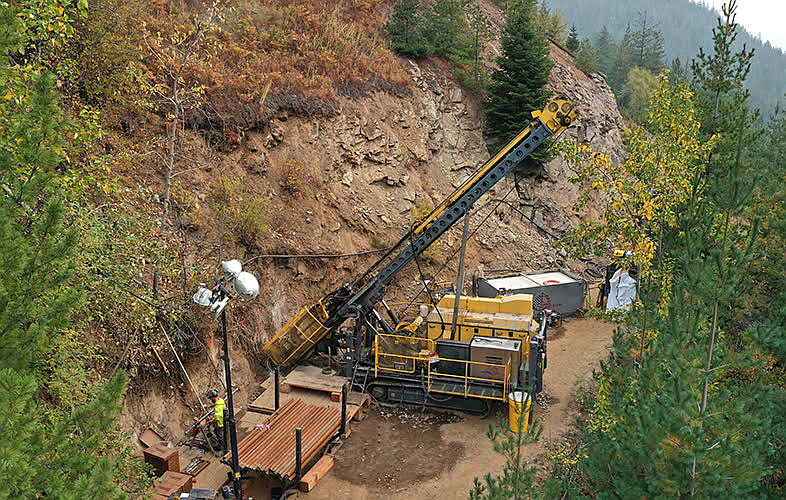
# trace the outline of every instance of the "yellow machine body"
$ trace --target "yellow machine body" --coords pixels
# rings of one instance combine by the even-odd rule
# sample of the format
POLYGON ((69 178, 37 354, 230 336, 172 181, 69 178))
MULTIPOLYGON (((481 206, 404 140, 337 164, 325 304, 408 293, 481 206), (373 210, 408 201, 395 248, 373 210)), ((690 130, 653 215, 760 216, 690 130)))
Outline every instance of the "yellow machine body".
MULTIPOLYGON (((494 298, 470 297, 460 297, 458 310, 457 331, 453 339, 469 343, 475 335, 498 337, 520 338, 528 342, 530 337, 538 332, 538 323, 533 320, 532 313, 533 296, 529 294, 518 294, 494 298)), ((452 318, 455 301, 455 295, 445 295, 426 317, 426 337, 432 340, 443 339, 451 339, 452 318)))

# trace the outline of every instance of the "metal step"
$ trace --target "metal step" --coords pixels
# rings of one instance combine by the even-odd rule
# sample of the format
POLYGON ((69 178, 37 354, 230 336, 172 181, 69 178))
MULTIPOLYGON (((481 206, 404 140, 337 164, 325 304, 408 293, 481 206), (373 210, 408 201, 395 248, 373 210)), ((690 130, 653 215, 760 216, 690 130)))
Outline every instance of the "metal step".
MULTIPOLYGON (((470 384, 467 388, 467 395, 470 396, 505 400, 502 388, 498 388, 475 384, 470 384)), ((436 381, 432 380, 430 387, 430 392, 437 392, 457 394, 464 394, 465 387, 463 383, 458 383, 443 381, 436 381)))

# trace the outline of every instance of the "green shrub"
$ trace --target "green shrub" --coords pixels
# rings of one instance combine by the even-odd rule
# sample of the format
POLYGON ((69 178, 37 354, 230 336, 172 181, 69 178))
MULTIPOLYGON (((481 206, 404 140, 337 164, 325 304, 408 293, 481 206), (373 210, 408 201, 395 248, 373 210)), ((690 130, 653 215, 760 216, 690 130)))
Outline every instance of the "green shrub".
POLYGON ((268 229, 268 225, 270 221, 270 196, 259 197, 248 191, 246 187, 238 180, 225 180, 221 179, 214 184, 212 195, 212 206, 224 229, 224 234, 235 234, 240 242, 245 245, 253 245, 258 235, 268 229))
POLYGON ((303 167, 300 163, 293 159, 290 159, 285 162, 284 173, 284 189, 292 194, 298 194, 302 186, 303 167))
MULTIPOLYGON (((416 202, 410 209, 410 216, 412 225, 415 226, 434 210, 434 206, 430 199, 425 198, 416 202)), ((441 255, 441 247, 439 241, 435 241, 420 254, 419 258, 421 261, 429 264, 439 262, 441 255)))

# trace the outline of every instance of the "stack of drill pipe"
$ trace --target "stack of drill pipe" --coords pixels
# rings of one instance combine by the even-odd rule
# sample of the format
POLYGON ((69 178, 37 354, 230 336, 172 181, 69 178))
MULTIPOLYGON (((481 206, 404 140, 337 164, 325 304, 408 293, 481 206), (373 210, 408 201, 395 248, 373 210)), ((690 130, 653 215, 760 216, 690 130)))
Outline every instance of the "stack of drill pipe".
MULTIPOLYGON (((337 434, 340 424, 340 411, 334 408, 309 405, 298 399, 292 399, 272 415, 268 423, 269 429, 256 428, 238 444, 238 456, 241 469, 250 469, 262 472, 285 481, 295 480, 296 472, 296 428, 302 428, 302 465, 307 465, 320 455, 331 439, 337 434)), ((225 458, 231 459, 231 452, 225 458)))

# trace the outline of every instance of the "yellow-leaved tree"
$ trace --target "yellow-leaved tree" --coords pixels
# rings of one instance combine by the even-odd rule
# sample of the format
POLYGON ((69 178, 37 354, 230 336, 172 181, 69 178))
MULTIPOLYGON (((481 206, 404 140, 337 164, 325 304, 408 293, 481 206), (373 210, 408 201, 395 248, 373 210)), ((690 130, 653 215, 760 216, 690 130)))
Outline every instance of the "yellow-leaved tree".
POLYGON ((625 160, 620 164, 614 164, 606 154, 594 151, 590 146, 567 140, 560 144, 561 154, 575 175, 569 181, 586 185, 574 209, 581 211, 591 199, 600 197, 608 203, 601 221, 585 220, 565 238, 564 244, 575 255, 599 254, 608 256, 614 248, 631 252, 627 264, 638 266, 644 280, 652 279, 653 265, 664 229, 675 227, 686 200, 695 193, 698 176, 703 160, 712 148, 714 138, 704 142, 699 134, 700 124, 696 118, 692 102, 693 96, 686 84, 670 85, 667 71, 658 76, 658 85, 652 97, 646 126, 635 125, 626 131, 627 147, 625 160))

